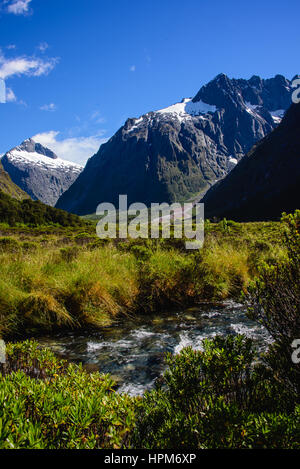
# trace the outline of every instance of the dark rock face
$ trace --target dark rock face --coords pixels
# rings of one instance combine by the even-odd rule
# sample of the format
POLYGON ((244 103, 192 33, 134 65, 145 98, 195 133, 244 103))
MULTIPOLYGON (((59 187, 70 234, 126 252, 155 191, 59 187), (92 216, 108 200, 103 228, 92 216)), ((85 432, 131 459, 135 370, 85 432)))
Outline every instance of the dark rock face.
POLYGON ((162 110, 147 113, 138 119, 128 119, 125 124, 88 162, 83 172, 69 190, 64 193, 57 203, 57 207, 79 214, 93 213, 100 202, 111 202, 117 205, 119 194, 128 194, 128 202, 142 202, 148 205, 152 202, 171 202, 185 200, 207 189, 218 180, 224 177, 252 147, 256 143, 272 131, 278 124, 291 103, 292 88, 290 81, 281 76, 266 80, 254 76, 249 80, 241 80, 230 79, 225 75, 220 75, 199 90, 194 99, 185 99, 181 102, 162 110))
POLYGON ((251 221, 273 219, 278 219, 283 211, 290 212, 300 208, 300 104, 293 104, 286 114, 280 125, 269 135, 256 145, 223 180, 219 182, 209 190, 202 200, 205 204, 205 211, 206 217, 228 218, 241 221, 251 221))
POLYGON ((70 187, 82 170, 81 166, 58 158, 50 149, 46 148, 30 139, 28 139, 19 146, 6 153, 1 160, 3 166, 13 182, 29 195, 34 200, 39 200, 48 205, 54 206, 61 194, 70 187))

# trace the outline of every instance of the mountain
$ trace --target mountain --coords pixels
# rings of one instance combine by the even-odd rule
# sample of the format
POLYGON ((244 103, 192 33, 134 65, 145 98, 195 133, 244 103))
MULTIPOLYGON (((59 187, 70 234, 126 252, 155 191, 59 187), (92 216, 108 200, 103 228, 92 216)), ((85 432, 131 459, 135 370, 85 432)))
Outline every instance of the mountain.
POLYGON ((13 182, 29 195, 34 200, 39 200, 49 205, 54 206, 61 194, 68 189, 78 176, 83 168, 76 164, 58 158, 52 151, 31 139, 24 141, 21 145, 14 148, 5 154, 1 160, 4 169, 9 175, 13 182))
POLYGON ((224 217, 241 221, 248 221, 274 219, 278 219, 283 211, 290 212, 300 208, 300 140, 299 136, 300 122, 300 104, 294 104, 287 112, 280 125, 269 135, 256 145, 252 149, 225 178, 214 185, 207 193, 202 200, 205 204, 205 211, 206 217, 224 217))
POLYGON ((6 171, 4 171, 3 167, 0 160, 0 190, 1 192, 10 196, 18 200, 22 200, 28 198, 29 198, 28 194, 26 193, 15 184, 14 184, 6 171))
POLYGON ((214 183, 225 176, 244 155, 250 150, 252 146, 275 128, 290 105, 292 92, 291 81, 279 75, 266 81, 254 75, 250 80, 238 79, 230 79, 222 73, 209 83, 201 88, 193 99, 184 99, 179 103, 157 111, 148 113, 138 118, 130 118, 126 122, 109 141, 101 146, 97 154, 90 158, 84 170, 73 185, 59 199, 57 207, 79 214, 94 213, 99 202, 111 202, 117 205, 119 194, 128 194, 128 202, 142 202, 148 205, 152 202, 169 202, 185 200, 207 190, 214 183))

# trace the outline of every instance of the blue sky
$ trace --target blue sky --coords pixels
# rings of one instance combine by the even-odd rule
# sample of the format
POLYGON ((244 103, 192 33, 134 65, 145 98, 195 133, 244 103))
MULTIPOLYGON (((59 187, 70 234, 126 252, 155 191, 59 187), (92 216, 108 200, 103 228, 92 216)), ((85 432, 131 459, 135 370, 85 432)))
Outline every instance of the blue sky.
POLYGON ((246 1, 226 0, 43 0, 0 0, 0 77, 5 79, 8 103, 0 105, 0 155, 30 136, 40 135, 36 138, 46 144, 64 158, 83 163, 96 151, 101 143, 115 133, 128 117, 137 117, 146 112, 165 107, 187 97, 193 96, 202 85, 221 72, 236 78, 249 78, 254 74, 267 78, 281 73, 290 79, 299 72, 299 23, 300 1, 256 0, 246 1))

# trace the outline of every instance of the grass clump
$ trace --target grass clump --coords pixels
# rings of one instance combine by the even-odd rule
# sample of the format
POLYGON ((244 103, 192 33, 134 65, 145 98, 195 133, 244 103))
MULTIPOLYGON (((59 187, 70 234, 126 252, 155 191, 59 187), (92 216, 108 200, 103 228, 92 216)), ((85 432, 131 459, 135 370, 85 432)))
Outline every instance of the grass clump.
POLYGON ((110 240, 100 240, 93 235, 93 230, 82 231, 82 227, 51 227, 28 230, 26 226, 1 230, 10 234, 0 239, 0 328, 5 337, 31 333, 40 327, 42 331, 65 327, 99 327, 111 323, 119 315, 147 313, 156 310, 185 306, 205 301, 217 301, 233 298, 239 299, 242 292, 247 292, 249 283, 254 279, 263 263, 271 265, 286 257, 286 248, 283 243, 283 223, 257 223, 243 224, 227 222, 221 224, 205 223, 206 235, 203 249, 196 251, 183 250, 184 240, 130 239, 122 242, 110 240), (29 313, 39 307, 41 301, 41 320, 37 320, 38 313, 29 313), (34 323, 30 327, 30 317, 34 323))
POLYGON ((33 226, 49 225, 68 226, 79 226, 83 227, 87 224, 77 216, 59 209, 46 205, 39 201, 32 201, 29 197, 22 200, 18 200, 0 190, 0 218, 2 223, 6 223, 11 226, 15 226, 18 224, 23 224, 33 226))
POLYGON ((7 252, 11 253, 15 253, 19 252, 21 248, 20 244, 16 239, 8 237, 3 237, 1 238, 0 239, 0 253, 7 252))
POLYGON ((40 292, 34 292, 23 298, 18 305, 18 311, 23 321, 24 326, 28 332, 35 332, 50 331, 54 328, 74 325, 74 321, 63 306, 51 295, 40 292))
POLYGON ((139 292, 138 275, 135 257, 128 253, 121 253, 115 248, 111 249, 106 246, 95 251, 85 250, 74 246, 61 249, 56 248, 44 250, 40 248, 33 252, 14 254, 7 252, 2 254, 0 266, 0 325, 3 337, 13 337, 16 333, 23 334, 30 334, 49 331, 56 329, 90 326, 99 327, 109 324, 120 314, 126 314, 136 309, 136 300, 139 292))
POLYGON ((147 261, 142 263, 140 270, 141 294, 140 303, 145 304, 147 309, 154 310, 157 308, 165 308, 171 305, 182 305, 184 297, 185 304, 191 302, 191 298, 196 299, 197 295, 195 289, 195 280, 193 277, 193 257, 188 256, 174 250, 166 250, 159 249, 148 255, 147 261))

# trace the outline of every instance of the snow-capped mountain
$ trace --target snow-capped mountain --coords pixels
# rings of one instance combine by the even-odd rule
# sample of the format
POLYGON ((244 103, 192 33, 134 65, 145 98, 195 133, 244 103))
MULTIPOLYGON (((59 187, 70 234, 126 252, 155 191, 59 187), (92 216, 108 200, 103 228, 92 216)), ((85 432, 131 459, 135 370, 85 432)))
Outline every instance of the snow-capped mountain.
POLYGON ((94 213, 99 202, 105 201, 117 204, 119 194, 127 194, 129 202, 139 201, 148 204, 152 202, 170 202, 186 199, 204 191, 218 180, 226 175, 252 147, 256 143, 272 131, 280 122, 285 112, 291 106, 292 82, 280 75, 266 80, 253 76, 250 80, 238 79, 229 79, 225 74, 221 74, 201 88, 194 98, 185 98, 180 102, 160 110, 148 113, 138 118, 130 118, 109 141, 101 146, 97 154, 89 160, 83 172, 69 190, 64 193, 57 203, 57 207, 81 214, 94 213))
POLYGON ((49 205, 54 206, 61 194, 69 188, 79 175, 83 168, 79 165, 59 158, 49 149, 31 139, 27 139, 20 145, 7 152, 1 160, 4 170, 8 173, 13 182, 27 193, 34 200, 39 200, 49 205))

